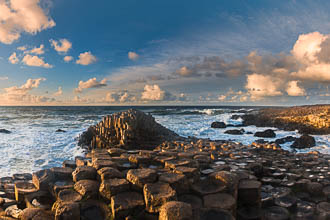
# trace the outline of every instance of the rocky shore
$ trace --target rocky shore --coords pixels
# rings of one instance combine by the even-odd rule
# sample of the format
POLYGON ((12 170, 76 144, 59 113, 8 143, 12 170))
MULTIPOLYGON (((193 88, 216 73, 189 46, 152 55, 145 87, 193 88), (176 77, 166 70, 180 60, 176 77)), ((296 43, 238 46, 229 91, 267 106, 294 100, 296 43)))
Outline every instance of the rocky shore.
MULTIPOLYGON (((242 116, 243 121, 243 125, 247 126, 250 125, 255 125, 259 127, 275 127, 284 130, 298 130, 302 134, 310 134, 321 135, 330 134, 330 105, 313 105, 311 106, 300 106, 285 108, 265 108, 250 114, 246 114, 242 116)), ((237 115, 233 117, 241 117, 237 115)))
POLYGON ((85 157, 78 157, 71 161, 64 161, 63 166, 39 171, 32 174, 21 174, 0 178, 0 220, 22 219, 41 220, 47 219, 70 220, 134 219, 189 220, 237 219, 242 220, 258 219, 262 220, 309 219, 330 219, 330 156, 314 152, 306 154, 297 154, 283 150, 275 144, 267 144, 254 143, 245 146, 239 143, 227 141, 213 141, 202 139, 180 137, 173 132, 156 123, 152 116, 133 110, 105 117, 99 124, 89 128, 80 138, 80 144, 89 149, 85 157))

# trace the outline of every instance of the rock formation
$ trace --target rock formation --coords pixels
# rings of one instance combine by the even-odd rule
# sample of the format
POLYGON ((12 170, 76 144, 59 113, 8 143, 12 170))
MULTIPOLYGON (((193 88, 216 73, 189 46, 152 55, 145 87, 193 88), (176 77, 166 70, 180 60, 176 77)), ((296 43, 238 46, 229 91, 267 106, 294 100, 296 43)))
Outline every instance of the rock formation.
POLYGON ((151 116, 137 110, 130 109, 129 111, 117 113, 104 117, 102 121, 96 125, 89 128, 85 133, 81 135, 79 143, 83 145, 91 146, 92 148, 99 147, 106 148, 118 146, 126 148, 134 147, 135 148, 152 148, 165 141, 183 139, 172 131, 155 122, 155 119, 151 116))
POLYGON ((283 130, 298 130, 302 134, 330 134, 330 105, 316 105, 312 106, 302 106, 286 108, 267 108, 253 113, 247 114, 242 116, 244 125, 255 125, 261 127, 276 127, 283 130))

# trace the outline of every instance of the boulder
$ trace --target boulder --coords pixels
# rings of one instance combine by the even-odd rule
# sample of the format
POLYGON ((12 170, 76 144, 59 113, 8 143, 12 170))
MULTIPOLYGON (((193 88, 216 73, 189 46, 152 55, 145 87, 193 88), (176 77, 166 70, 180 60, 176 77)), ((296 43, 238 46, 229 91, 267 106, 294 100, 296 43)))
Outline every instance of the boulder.
POLYGON ((48 169, 44 169, 46 170, 41 170, 34 173, 33 174, 32 181, 36 188, 39 189, 44 190, 48 190, 50 183, 54 181, 54 174, 48 169))
POLYGON ((143 197, 140 193, 134 192, 123 192, 125 193, 120 193, 112 197, 111 198, 111 203, 112 215, 114 219, 123 219, 128 216, 132 215, 133 216, 141 212, 144 208, 144 201, 143 197))
POLYGON ((171 187, 179 194, 185 193, 189 191, 189 184, 188 180, 185 175, 181 174, 173 173, 162 173, 164 174, 160 174, 159 179, 160 182, 162 182, 170 184, 171 187))
POLYGON ((277 206, 274 206, 269 208, 264 211, 264 219, 267 220, 288 220, 290 218, 290 214, 288 210, 286 208, 277 206))
POLYGON ((15 185, 15 195, 16 201, 21 202, 24 200, 25 195, 30 194, 37 192, 35 185, 29 182, 16 182, 15 185))
POLYGON ((54 132, 61 133, 65 133, 67 131, 60 129, 58 129, 54 132))
POLYGON ((80 207, 79 203, 59 203, 56 208, 55 211, 55 220, 80 220, 80 207))
POLYGON ((127 172, 126 179, 133 184, 133 186, 137 189, 142 189, 144 185, 148 183, 152 183, 156 181, 158 176, 156 171, 153 169, 145 168, 141 168, 143 169, 132 169, 127 172))
POLYGON ((72 172, 73 181, 76 182, 80 181, 81 180, 87 180, 85 179, 95 180, 96 178, 97 171, 96 170, 94 167, 87 166, 83 166, 81 167, 77 167, 73 173, 72 172))
POLYGON ((6 134, 10 134, 11 132, 11 131, 4 129, 0 129, 0 133, 6 134))
POLYGON ((226 128, 227 127, 225 123, 223 122, 214 122, 211 124, 211 128, 226 128))
POLYGON ((95 198, 98 196, 99 188, 99 184, 97 181, 91 180, 81 180, 77 182, 76 182, 74 186, 74 189, 82 196, 86 199, 95 198))
POLYGON ((276 137, 276 133, 271 129, 267 129, 267 130, 259 132, 257 132, 253 135, 256 137, 270 138, 274 138, 276 137))
POLYGON ((246 179, 239 181, 238 192, 238 202, 243 205, 259 205, 261 202, 261 182, 254 180, 246 179))
POLYGON ((53 172, 54 178, 54 179, 59 180, 72 180, 72 175, 73 169, 69 167, 54 167, 49 170, 52 172, 53 172))
POLYGON ((235 213, 236 207, 236 201, 234 197, 229 194, 225 193, 215 193, 217 194, 213 194, 207 195, 203 197, 204 203, 204 207, 207 208, 221 209, 230 211, 233 215, 235 213))
POLYGON ((20 216, 20 219, 23 220, 50 220, 54 219, 54 215, 50 212, 40 208, 27 208, 23 210, 20 216))
POLYGON ((65 189, 61 191, 58 194, 57 199, 62 202, 70 202, 70 203, 74 202, 78 202, 82 200, 82 196, 79 193, 72 189, 65 189))
POLYGON ((305 148, 309 148, 314 147, 316 143, 315 138, 309 135, 302 135, 300 138, 296 139, 294 143, 291 146, 291 147, 301 149, 305 148))
POLYGON ((98 180, 103 181, 108 179, 119 178, 125 178, 125 175, 118 170, 114 168, 110 167, 106 167, 99 169, 97 172, 98 176, 98 180))
POLYGON ((203 205, 203 200, 198 196, 191 194, 186 194, 182 195, 178 197, 178 201, 184 202, 190 204, 193 209, 200 209, 203 205))
POLYGON ((183 202, 173 201, 171 201, 166 203, 161 207, 159 215, 159 220, 188 220, 193 219, 193 216, 192 209, 191 205, 183 202))
POLYGON ((277 145, 284 144, 288 142, 292 142, 296 140, 296 138, 292 136, 288 136, 283 138, 277 139, 276 138, 275 142, 277 145))
POLYGON ((165 183, 156 183, 152 184, 146 184, 143 188, 144 197, 146 204, 146 209, 147 211, 152 213, 159 212, 160 209, 162 205, 169 201, 172 201, 177 199, 176 192, 171 188, 169 184, 165 183))
POLYGON ((103 203, 102 201, 96 200, 86 200, 88 201, 81 202, 80 210, 81 220, 104 220, 113 219, 111 216, 111 207, 107 204, 103 203))
POLYGON ((238 129, 240 130, 236 129, 232 129, 234 130, 227 130, 223 133, 234 135, 240 135, 244 134, 245 130, 243 129, 238 129))
POLYGON ((192 191, 194 192, 198 195, 203 196, 216 193, 223 192, 226 190, 226 185, 223 183, 219 181, 213 181, 212 179, 208 178, 204 179, 202 179, 192 185, 192 191))
POLYGON ((100 195, 104 198, 108 200, 111 200, 111 197, 119 193, 127 191, 130 189, 130 185, 128 181, 125 179, 120 179, 114 178, 116 179, 110 179, 104 180, 101 184, 99 189, 100 195))

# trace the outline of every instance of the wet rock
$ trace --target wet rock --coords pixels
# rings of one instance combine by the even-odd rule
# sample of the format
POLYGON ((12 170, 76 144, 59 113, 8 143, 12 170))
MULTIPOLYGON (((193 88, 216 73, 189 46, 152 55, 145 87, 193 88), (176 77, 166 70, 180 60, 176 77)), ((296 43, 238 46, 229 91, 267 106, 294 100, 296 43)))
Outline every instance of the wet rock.
POLYGON ((226 128, 227 127, 225 123, 223 122, 212 122, 211 127, 212 128, 226 128))
POLYGON ((240 135, 244 134, 245 130, 243 129, 237 130, 239 129, 235 129, 231 130, 226 130, 224 133, 232 135, 240 135))
POLYGON ((244 179, 239 182, 238 191, 238 202, 243 205, 259 205, 261 201, 261 183, 258 181, 254 180, 244 179))
POLYGON ((305 148, 309 148, 314 147, 316 143, 314 137, 307 135, 302 135, 300 138, 296 139, 294 143, 291 146, 291 147, 301 149, 305 148))
POLYGON ((318 196, 323 195, 323 188, 322 184, 315 182, 311 182, 307 184, 307 189, 308 193, 309 193, 314 196, 318 196))
POLYGON ((5 134, 11 134, 12 132, 8 130, 4 129, 0 129, 0 133, 5 134))
POLYGON ((127 174, 126 179, 133 184, 134 187, 138 189, 142 189, 145 184, 148 183, 152 183, 156 181, 157 177, 158 176, 156 171, 152 169, 146 168, 142 169, 132 169, 127 172, 127 174))
POLYGON ((23 173, 19 174, 13 174, 13 179, 16 181, 27 181, 32 180, 32 174, 28 173, 23 173))
POLYGON ((310 203, 305 201, 299 201, 295 210, 292 214, 294 214, 291 216, 295 219, 300 219, 304 220, 313 219, 315 215, 314 213, 315 209, 315 204, 310 203))
POLYGON ((93 167, 88 166, 84 166, 82 167, 77 167, 72 174, 74 182, 77 182, 81 180, 88 180, 86 179, 95 180, 96 178, 97 170, 93 167))
POLYGON ((134 192, 125 192, 116 195, 111 198, 111 203, 112 215, 114 219, 122 219, 130 215, 134 216, 135 215, 141 212, 144 208, 144 201, 143 197, 140 193, 134 192))
POLYGON ((236 209, 236 201, 232 195, 225 193, 215 193, 217 194, 213 194, 207 195, 203 197, 204 203, 204 207, 207 208, 222 209, 230 211, 233 215, 235 213, 236 209))
POLYGON ((173 201, 169 201, 171 202, 168 202, 161 207, 159 215, 159 220, 189 220, 193 218, 192 208, 191 205, 183 202, 173 201))
POLYGON ((62 166, 64 167, 68 167, 74 169, 76 168, 76 162, 73 160, 65 160, 64 162, 63 160, 62 166))
POLYGON ((296 138, 292 136, 288 136, 283 138, 277 139, 276 138, 275 143, 279 145, 280 144, 284 144, 288 142, 292 142, 296 140, 296 138))
POLYGON ((318 216, 318 219, 323 220, 325 220, 330 219, 330 203, 326 202, 323 202, 319 203, 316 207, 316 212, 318 216))
POLYGON ((77 182, 76 182, 74 186, 74 188, 79 194, 83 196, 83 198, 89 199, 92 198, 96 198, 98 194, 99 188, 99 184, 97 181, 91 180, 81 180, 77 182))
POLYGON ((41 170, 34 173, 33 172, 33 176, 32 181, 36 188, 39 189, 44 190, 48 190, 50 183, 54 181, 54 174, 48 169, 44 169, 46 170, 41 170))
POLYGON ((67 189, 60 191, 58 194, 58 195, 57 199, 62 202, 78 202, 82 200, 82 196, 74 190, 72 189, 67 189))
POLYGON ((57 129, 56 132, 57 133, 65 133, 66 131, 61 129, 57 129))
POLYGON ((177 196, 175 190, 172 189, 169 184, 165 183, 155 183, 153 184, 146 184, 143 188, 144 197, 146 204, 146 209, 147 211, 152 213, 157 212, 159 212, 160 207, 164 204, 169 201, 177 200, 177 196))
POLYGON ((277 206, 273 206, 265 210, 264 215, 264 219, 267 220, 289 220, 290 216, 290 215, 289 211, 285 208, 277 206))
POLYGON ((99 189, 100 195, 104 198, 108 200, 111 200, 111 197, 119 193, 124 192, 129 190, 130 186, 129 182, 125 179, 120 179, 114 178, 116 179, 110 179, 104 180, 101 184, 99 189))
POLYGON ((272 138, 275 138, 276 136, 275 132, 271 129, 267 129, 267 130, 261 132, 257 132, 253 135, 256 137, 272 138))
POLYGON ((78 203, 59 203, 55 211, 55 220, 80 220, 80 207, 78 203))
POLYGON ((210 178, 206 178, 208 179, 204 179, 200 180, 192 185, 192 191, 201 196, 205 196, 205 195, 217 193, 224 192, 226 189, 226 185, 223 183, 219 181, 214 181, 210 178))
POLYGON ((105 167, 103 168, 102 168, 97 171, 98 177, 98 178, 101 182, 108 179, 119 178, 123 178, 126 176, 123 173, 116 169, 111 167, 105 167))
POLYGON ((296 204, 297 202, 297 198, 293 196, 287 195, 288 196, 283 196, 275 199, 275 205, 289 209, 293 208, 296 204))

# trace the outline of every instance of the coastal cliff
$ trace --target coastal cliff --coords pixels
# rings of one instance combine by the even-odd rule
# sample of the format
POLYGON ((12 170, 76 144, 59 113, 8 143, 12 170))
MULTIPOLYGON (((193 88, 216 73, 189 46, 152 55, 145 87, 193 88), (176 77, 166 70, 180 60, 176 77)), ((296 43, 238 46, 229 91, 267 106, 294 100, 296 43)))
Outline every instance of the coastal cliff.
POLYGON ((283 130, 297 130, 303 134, 318 134, 322 135, 326 134, 330 134, 330 105, 314 105, 312 106, 300 106, 285 108, 266 108, 253 113, 254 114, 247 114, 242 117, 244 121, 243 124, 248 126, 249 125, 255 125, 261 127, 276 127, 283 130))
POLYGON ((11 177, 0 178, 0 219, 42 220, 47 219, 70 220, 120 220, 124 219, 163 220, 201 220, 236 219, 240 220, 257 219, 269 220, 282 219, 330 219, 330 170, 329 166, 330 156, 314 152, 299 154, 283 150, 274 143, 253 143, 246 145, 230 141, 213 141, 205 139, 182 138, 173 132, 156 123, 153 117, 135 109, 105 117, 99 124, 88 129, 81 137, 80 144, 87 145, 90 150, 85 157, 77 157, 73 160, 64 161, 63 166, 41 170, 32 174, 16 174, 11 177), (148 150, 143 147, 146 143, 148 150))

